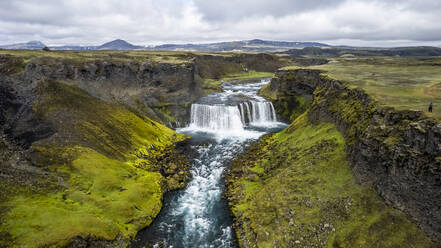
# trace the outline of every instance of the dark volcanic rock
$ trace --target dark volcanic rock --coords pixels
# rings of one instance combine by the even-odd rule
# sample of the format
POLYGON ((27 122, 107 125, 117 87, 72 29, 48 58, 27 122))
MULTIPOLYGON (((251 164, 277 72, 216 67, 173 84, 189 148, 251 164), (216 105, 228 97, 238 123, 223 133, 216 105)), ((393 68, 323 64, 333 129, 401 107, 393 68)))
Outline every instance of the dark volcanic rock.
POLYGON ((28 82, 34 82, 45 78, 50 79, 72 82, 90 94, 94 96, 110 102, 114 101, 123 103, 145 114, 151 118, 162 121, 166 124, 169 121, 163 113, 165 107, 171 112, 170 115, 180 122, 184 122, 188 115, 189 105, 203 95, 203 91, 196 84, 194 77, 194 63, 188 63, 178 64, 158 63, 154 64, 148 60, 142 63, 135 62, 119 63, 107 61, 92 61, 79 64, 70 63, 67 61, 50 58, 39 58, 27 64, 23 76, 24 80, 28 82))
POLYGON ((0 102, 0 121, 1 131, 5 134, 17 144, 27 148, 35 141, 51 136, 54 132, 54 130, 50 124, 36 117, 32 109, 32 104, 35 97, 32 91, 27 88, 21 87, 21 84, 7 77, 0 76, 0 102))

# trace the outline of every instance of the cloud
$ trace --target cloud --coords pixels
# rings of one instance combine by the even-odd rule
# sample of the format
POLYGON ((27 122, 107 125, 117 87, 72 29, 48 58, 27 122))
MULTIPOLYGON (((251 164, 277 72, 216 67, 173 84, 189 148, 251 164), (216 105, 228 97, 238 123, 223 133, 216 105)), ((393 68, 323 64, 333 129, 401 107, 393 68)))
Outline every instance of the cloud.
POLYGON ((339 5, 344 1, 338 0, 311 0, 307 1, 301 0, 273 0, 269 1, 261 0, 234 0, 226 1, 194 0, 193 2, 197 8, 203 15, 205 20, 218 22, 227 21, 234 21, 246 19, 250 17, 254 17, 259 18, 271 16, 274 17, 283 17, 287 15, 293 15, 318 9, 328 9, 339 5))
POLYGON ((326 41, 334 44, 342 42, 349 44, 376 45, 407 44, 430 44, 441 45, 441 2, 437 0, 312 0, 308 1, 294 0, 240 0, 219 1, 211 0, 128 0, 124 1, 116 0, 0 0, 0 44, 40 40, 48 44, 99 44, 117 38, 125 39, 136 44, 152 44, 176 42, 204 42, 261 38, 262 39, 302 41, 326 41))

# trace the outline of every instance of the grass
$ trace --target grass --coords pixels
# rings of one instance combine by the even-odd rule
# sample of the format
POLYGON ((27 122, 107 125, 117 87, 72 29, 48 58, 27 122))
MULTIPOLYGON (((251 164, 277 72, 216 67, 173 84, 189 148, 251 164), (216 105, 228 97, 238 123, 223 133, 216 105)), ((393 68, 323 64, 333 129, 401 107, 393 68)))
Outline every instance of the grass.
POLYGON ((220 91, 220 86, 225 82, 234 82, 235 81, 240 83, 242 80, 260 78, 270 78, 274 77, 274 73, 268 72, 259 72, 252 70, 248 71, 244 71, 239 73, 229 73, 225 75, 224 75, 219 79, 205 79, 202 87, 210 92, 220 91))
POLYGON ((353 87, 359 87, 363 89, 377 100, 383 105, 390 106, 403 110, 405 109, 422 111, 426 112, 429 104, 432 101, 434 105, 434 112, 426 114, 441 120, 441 58, 435 57, 424 58, 410 57, 403 58, 399 57, 345 57, 332 59, 330 63, 319 66, 311 66, 307 68, 312 68, 324 70, 325 74, 333 78, 344 82, 353 87))
POLYGON ((260 144, 253 147, 242 157, 235 161, 228 179, 228 194, 235 221, 241 225, 236 229, 240 245, 251 247, 436 247, 425 234, 402 213, 385 205, 373 190, 359 185, 355 182, 344 151, 345 141, 341 134, 336 130, 333 124, 325 123, 314 126, 308 122, 307 115, 303 114, 281 133, 265 137, 260 144))
POLYGON ((295 120, 299 116, 308 109, 311 103, 311 99, 307 99, 306 97, 302 96, 297 96, 285 95, 284 92, 272 91, 270 88, 271 84, 267 84, 260 89, 258 93, 259 95, 264 97, 267 99, 271 100, 275 107, 278 117, 282 119, 283 121, 287 121, 291 122, 295 120))
MULTIPOLYGON (((0 204, 2 208, 8 209, 1 222, 0 233, 7 232, 12 241, 6 246, 31 247, 65 246, 76 236, 93 239, 103 239, 113 241, 117 239, 129 240, 142 228, 150 224, 161 208, 162 195, 168 188, 167 183, 169 179, 161 175, 156 168, 155 157, 162 156, 166 150, 185 137, 158 123, 118 105, 110 104, 93 97, 75 86, 55 81, 44 81, 39 84, 37 92, 38 96, 34 106, 34 111, 38 117, 52 123, 57 130, 57 134, 47 139, 33 143, 31 156, 34 164, 48 171, 52 177, 58 178, 58 183, 48 182, 48 186, 37 193, 23 190, 0 204), (141 154, 149 159, 140 158, 141 154)), ((182 161, 173 161, 179 175, 186 175, 180 173, 182 161)))
POLYGON ((48 52, 40 50, 0 50, 0 55, 5 55, 7 54, 23 58, 25 62, 29 61, 36 58, 49 57, 57 59, 65 59, 75 61, 82 63, 89 61, 100 60, 107 60, 115 62, 120 62, 122 63, 135 61, 139 62, 143 62, 148 59, 154 62, 160 63, 162 62, 179 64, 189 62, 192 57, 191 53, 185 52, 151 51, 116 51, 110 50, 88 51, 50 51, 48 52))
POLYGON ((70 178, 66 182, 69 186, 66 190, 40 195, 19 195, 6 204, 13 208, 8 214, 5 228, 9 231, 19 247, 39 247, 51 245, 61 246, 65 245, 73 238, 77 236, 115 240, 119 233, 126 239, 132 238, 139 229, 151 223, 153 217, 159 213, 162 205, 162 176, 158 173, 147 172, 135 168, 129 163, 111 159, 92 150, 78 147, 74 148, 80 155, 70 165, 60 165, 52 169, 59 173, 65 174, 65 178, 70 178))
POLYGON ((250 71, 239 73, 232 74, 228 74, 222 77, 222 80, 225 81, 232 81, 244 79, 261 78, 270 78, 274 77, 274 73, 268 72, 257 72, 253 70, 250 70, 250 71))

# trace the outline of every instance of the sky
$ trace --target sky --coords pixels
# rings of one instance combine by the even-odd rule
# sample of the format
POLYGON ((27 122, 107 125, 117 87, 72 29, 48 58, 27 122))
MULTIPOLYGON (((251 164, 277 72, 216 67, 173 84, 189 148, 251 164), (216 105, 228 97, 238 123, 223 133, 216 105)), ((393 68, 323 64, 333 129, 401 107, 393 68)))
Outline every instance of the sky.
POLYGON ((425 45, 441 46, 441 0, 279 0, 124 0, 0 0, 0 45, 38 40, 48 45, 64 45, 68 44, 89 45, 97 45, 119 38, 138 45, 155 45, 167 43, 203 43, 225 41, 257 39, 291 41, 316 41, 336 45, 373 46, 392 46, 425 45))

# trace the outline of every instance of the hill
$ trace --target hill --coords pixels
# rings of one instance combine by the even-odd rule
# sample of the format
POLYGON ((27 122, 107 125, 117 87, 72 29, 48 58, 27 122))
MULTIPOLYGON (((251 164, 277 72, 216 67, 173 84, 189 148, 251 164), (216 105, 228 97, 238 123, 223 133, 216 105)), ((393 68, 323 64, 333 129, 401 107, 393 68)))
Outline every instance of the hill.
POLYGON ((21 49, 34 50, 38 50, 44 48, 45 46, 46 45, 39 41, 29 41, 31 42, 24 43, 20 43, 5 45, 0 45, 0 48, 5 49, 21 49))
POLYGON ((313 42, 297 42, 275 41, 262 40, 256 39, 251 40, 236 41, 226 42, 213 43, 199 44, 167 44, 156 46, 152 49, 157 50, 171 50, 175 51, 182 50, 189 50, 207 52, 239 51, 247 51, 260 52, 267 51, 265 52, 283 51, 294 48, 315 47, 328 47, 329 45, 323 43, 313 42))
POLYGON ((110 42, 109 42, 97 47, 96 50, 128 50, 141 49, 145 47, 141 46, 137 46, 130 43, 124 40, 118 39, 115 40, 110 42))
POLYGON ((352 47, 344 48, 330 48, 310 47, 306 47, 302 49, 292 49, 285 52, 285 53, 290 54, 297 56, 328 56, 335 57, 344 55, 367 56, 441 56, 441 48, 436 47, 424 46, 419 46, 417 47, 407 47, 385 48, 356 48, 352 47))

